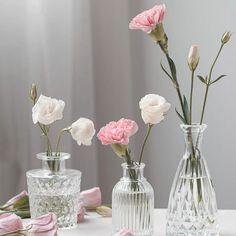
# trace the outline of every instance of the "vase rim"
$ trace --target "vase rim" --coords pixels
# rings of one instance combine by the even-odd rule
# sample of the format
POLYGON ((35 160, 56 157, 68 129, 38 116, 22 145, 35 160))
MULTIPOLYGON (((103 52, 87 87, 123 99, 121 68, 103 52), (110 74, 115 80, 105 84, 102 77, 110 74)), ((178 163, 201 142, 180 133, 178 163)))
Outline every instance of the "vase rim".
POLYGON ((194 123, 190 125, 188 124, 181 124, 180 126, 182 130, 187 131, 191 128, 192 129, 194 130, 195 129, 199 131, 200 128, 200 131, 204 131, 207 127, 207 125, 205 124, 194 123))
POLYGON ((46 152, 41 152, 43 153, 39 153, 35 156, 39 159, 42 160, 47 160, 45 161, 52 160, 65 160, 70 158, 71 157, 70 153, 66 153, 62 152, 61 151, 60 156, 55 156, 55 154, 54 152, 52 156, 47 156, 46 152))
POLYGON ((138 162, 134 162, 134 165, 130 165, 125 162, 121 164, 122 168, 126 168, 137 169, 143 169, 145 167, 145 163, 141 163, 139 164, 138 162))

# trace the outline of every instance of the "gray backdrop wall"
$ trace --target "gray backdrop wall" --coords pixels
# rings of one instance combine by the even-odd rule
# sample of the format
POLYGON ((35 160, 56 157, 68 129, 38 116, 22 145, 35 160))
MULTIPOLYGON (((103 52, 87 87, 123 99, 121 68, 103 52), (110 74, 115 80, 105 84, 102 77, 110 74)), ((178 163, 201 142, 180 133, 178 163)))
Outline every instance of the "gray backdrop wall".
MULTIPOLYGON (((55 129, 66 126, 82 115, 94 120, 97 130, 109 121, 125 117, 134 119, 139 123, 140 131, 132 140, 131 144, 134 155, 138 155, 139 150, 145 131, 145 127, 141 119, 138 104, 140 98, 148 93, 157 93, 167 98, 172 104, 172 109, 164 121, 154 129, 145 152, 146 170, 145 174, 155 189, 156 207, 167 207, 169 192, 176 168, 183 152, 183 138, 174 109, 178 104, 176 93, 158 65, 161 60, 165 61, 158 47, 142 32, 128 31, 128 24, 133 16, 159 2, 148 0, 112 0, 87 1, 77 0, 0 0, 0 131, 0 201, 2 202, 26 187, 25 174, 26 170, 38 167, 41 163, 35 158, 35 154, 43 150, 43 142, 36 127, 31 122, 31 103, 28 97, 28 91, 32 82, 37 83, 39 90, 46 95, 63 99, 66 103, 64 118, 55 125, 55 129)), ((207 107, 207 113, 205 121, 209 126, 204 136, 204 152, 214 181, 220 208, 236 208, 235 171, 236 161, 234 148, 236 139, 235 135, 236 105, 235 99, 236 75, 235 68, 236 42, 234 34, 231 41, 225 48, 213 75, 228 74, 227 78, 211 89, 207 107)), ((219 46, 220 35, 226 30, 236 31, 236 2, 232 0, 223 1, 165 0, 167 11, 165 26, 169 39, 170 51, 176 62, 181 84, 185 90, 189 87, 189 73, 186 63, 186 58, 191 44, 199 44, 201 58, 198 73, 206 74, 219 46)), ((68 137, 63 137, 64 150, 73 154, 69 164, 83 172, 82 189, 99 185, 102 190, 104 202, 110 202, 112 188, 121 175, 120 159, 115 156, 109 147, 101 146, 95 139, 91 148, 79 147, 68 137)), ((199 120, 199 109, 202 103, 203 90, 200 83, 196 82, 197 88, 194 99, 196 108, 195 117, 199 120)))

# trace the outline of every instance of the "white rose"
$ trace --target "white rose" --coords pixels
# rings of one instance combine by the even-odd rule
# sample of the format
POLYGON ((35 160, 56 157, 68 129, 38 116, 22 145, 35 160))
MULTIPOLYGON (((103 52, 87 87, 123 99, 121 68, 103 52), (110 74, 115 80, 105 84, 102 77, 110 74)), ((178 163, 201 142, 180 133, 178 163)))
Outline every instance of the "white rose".
POLYGON ((71 130, 70 130, 72 137, 76 142, 77 140, 77 144, 80 145, 82 144, 87 146, 91 145, 91 142, 93 137, 95 133, 94 125, 92 121, 86 118, 79 118, 78 120, 71 125, 71 130))
POLYGON ((159 123, 164 119, 164 115, 169 109, 171 105, 168 103, 167 102, 165 98, 156 94, 148 94, 141 99, 139 103, 139 106, 141 110, 141 114, 142 118, 146 125, 147 124, 155 124, 159 123))
POLYGON ((41 94, 35 105, 33 106, 32 111, 32 115, 33 123, 35 124, 38 122, 45 125, 48 125, 52 123, 57 120, 59 120, 63 118, 63 111, 65 106, 65 102, 61 100, 58 100, 53 98, 47 97, 41 94))

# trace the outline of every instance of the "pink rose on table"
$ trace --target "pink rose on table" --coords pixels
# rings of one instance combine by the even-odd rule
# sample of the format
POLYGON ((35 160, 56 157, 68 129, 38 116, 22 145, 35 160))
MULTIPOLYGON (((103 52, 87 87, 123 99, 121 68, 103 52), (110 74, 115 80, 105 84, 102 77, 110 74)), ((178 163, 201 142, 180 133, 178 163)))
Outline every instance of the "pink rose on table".
POLYGON ((28 194, 25 190, 23 191, 9 200, 3 205, 9 208, 7 209, 12 208, 13 208, 13 205, 21 199, 25 198, 27 197, 28 199, 28 194))
MULTIPOLYGON (((0 234, 11 232, 12 232, 23 229, 23 225, 21 219, 21 218, 14 214, 8 213, 4 213, 6 214, 0 214, 0 234)), ((16 233, 14 234, 10 234, 13 236, 18 236, 18 234, 16 233)))
POLYGON ((80 203, 79 206, 79 208, 77 216, 77 223, 82 223, 84 220, 84 216, 86 212, 86 210, 82 203, 80 203))
POLYGON ((137 132, 138 128, 138 126, 136 122, 132 120, 122 118, 118 121, 117 122, 113 121, 107 124, 106 126, 102 127, 97 135, 98 139, 105 145, 114 144, 120 144, 127 145, 129 142, 129 137, 133 135, 137 132))
POLYGON ((83 191, 80 194, 80 198, 84 207, 96 207, 101 205, 101 191, 99 187, 94 187, 94 188, 83 191))
POLYGON ((134 235, 131 231, 124 229, 120 231, 113 236, 134 236, 134 235))
POLYGON ((57 228, 58 230, 57 222, 57 218, 55 214, 53 213, 49 213, 45 215, 44 215, 30 221, 29 224, 31 227, 29 231, 29 236, 57 236, 57 228))
POLYGON ((132 20, 129 25, 129 28, 132 29, 138 29, 142 30, 147 33, 151 33, 151 31, 155 29, 157 25, 163 21, 165 14, 165 5, 163 4, 161 5, 156 5, 152 8, 141 13, 132 19, 132 20))

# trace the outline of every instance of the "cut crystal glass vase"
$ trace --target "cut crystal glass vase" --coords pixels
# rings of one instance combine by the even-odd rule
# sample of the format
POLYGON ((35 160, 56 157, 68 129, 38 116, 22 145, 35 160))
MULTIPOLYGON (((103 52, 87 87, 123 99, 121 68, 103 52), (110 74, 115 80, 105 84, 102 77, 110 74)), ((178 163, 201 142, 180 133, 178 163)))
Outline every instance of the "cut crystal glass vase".
POLYGON ((31 170, 26 173, 27 179, 30 207, 31 217, 34 218, 45 214, 50 212, 54 212, 57 216, 58 220, 58 224, 60 228, 72 228, 77 226, 77 214, 79 206, 79 199, 81 176, 81 172, 77 170, 70 169, 66 169, 65 164, 66 160, 70 158, 70 154, 66 153, 61 153, 60 157, 51 156, 46 156, 46 153, 41 153, 37 155, 37 159, 41 159, 42 163, 42 169, 31 170))
POLYGON ((154 202, 154 194, 152 186, 146 180, 143 175, 143 170, 146 164, 134 164, 131 166, 125 163, 122 164, 123 172, 123 176, 118 183, 114 186, 112 194, 112 226, 113 234, 123 229, 128 229, 132 231, 135 236, 153 236, 153 224, 154 202))
POLYGON ((201 148, 203 133, 207 126, 195 124, 193 125, 180 125, 184 133, 186 149, 182 159, 179 164, 172 187, 170 194, 167 216, 166 236, 219 236, 219 230, 217 218, 217 206, 216 197, 209 171, 201 148))

